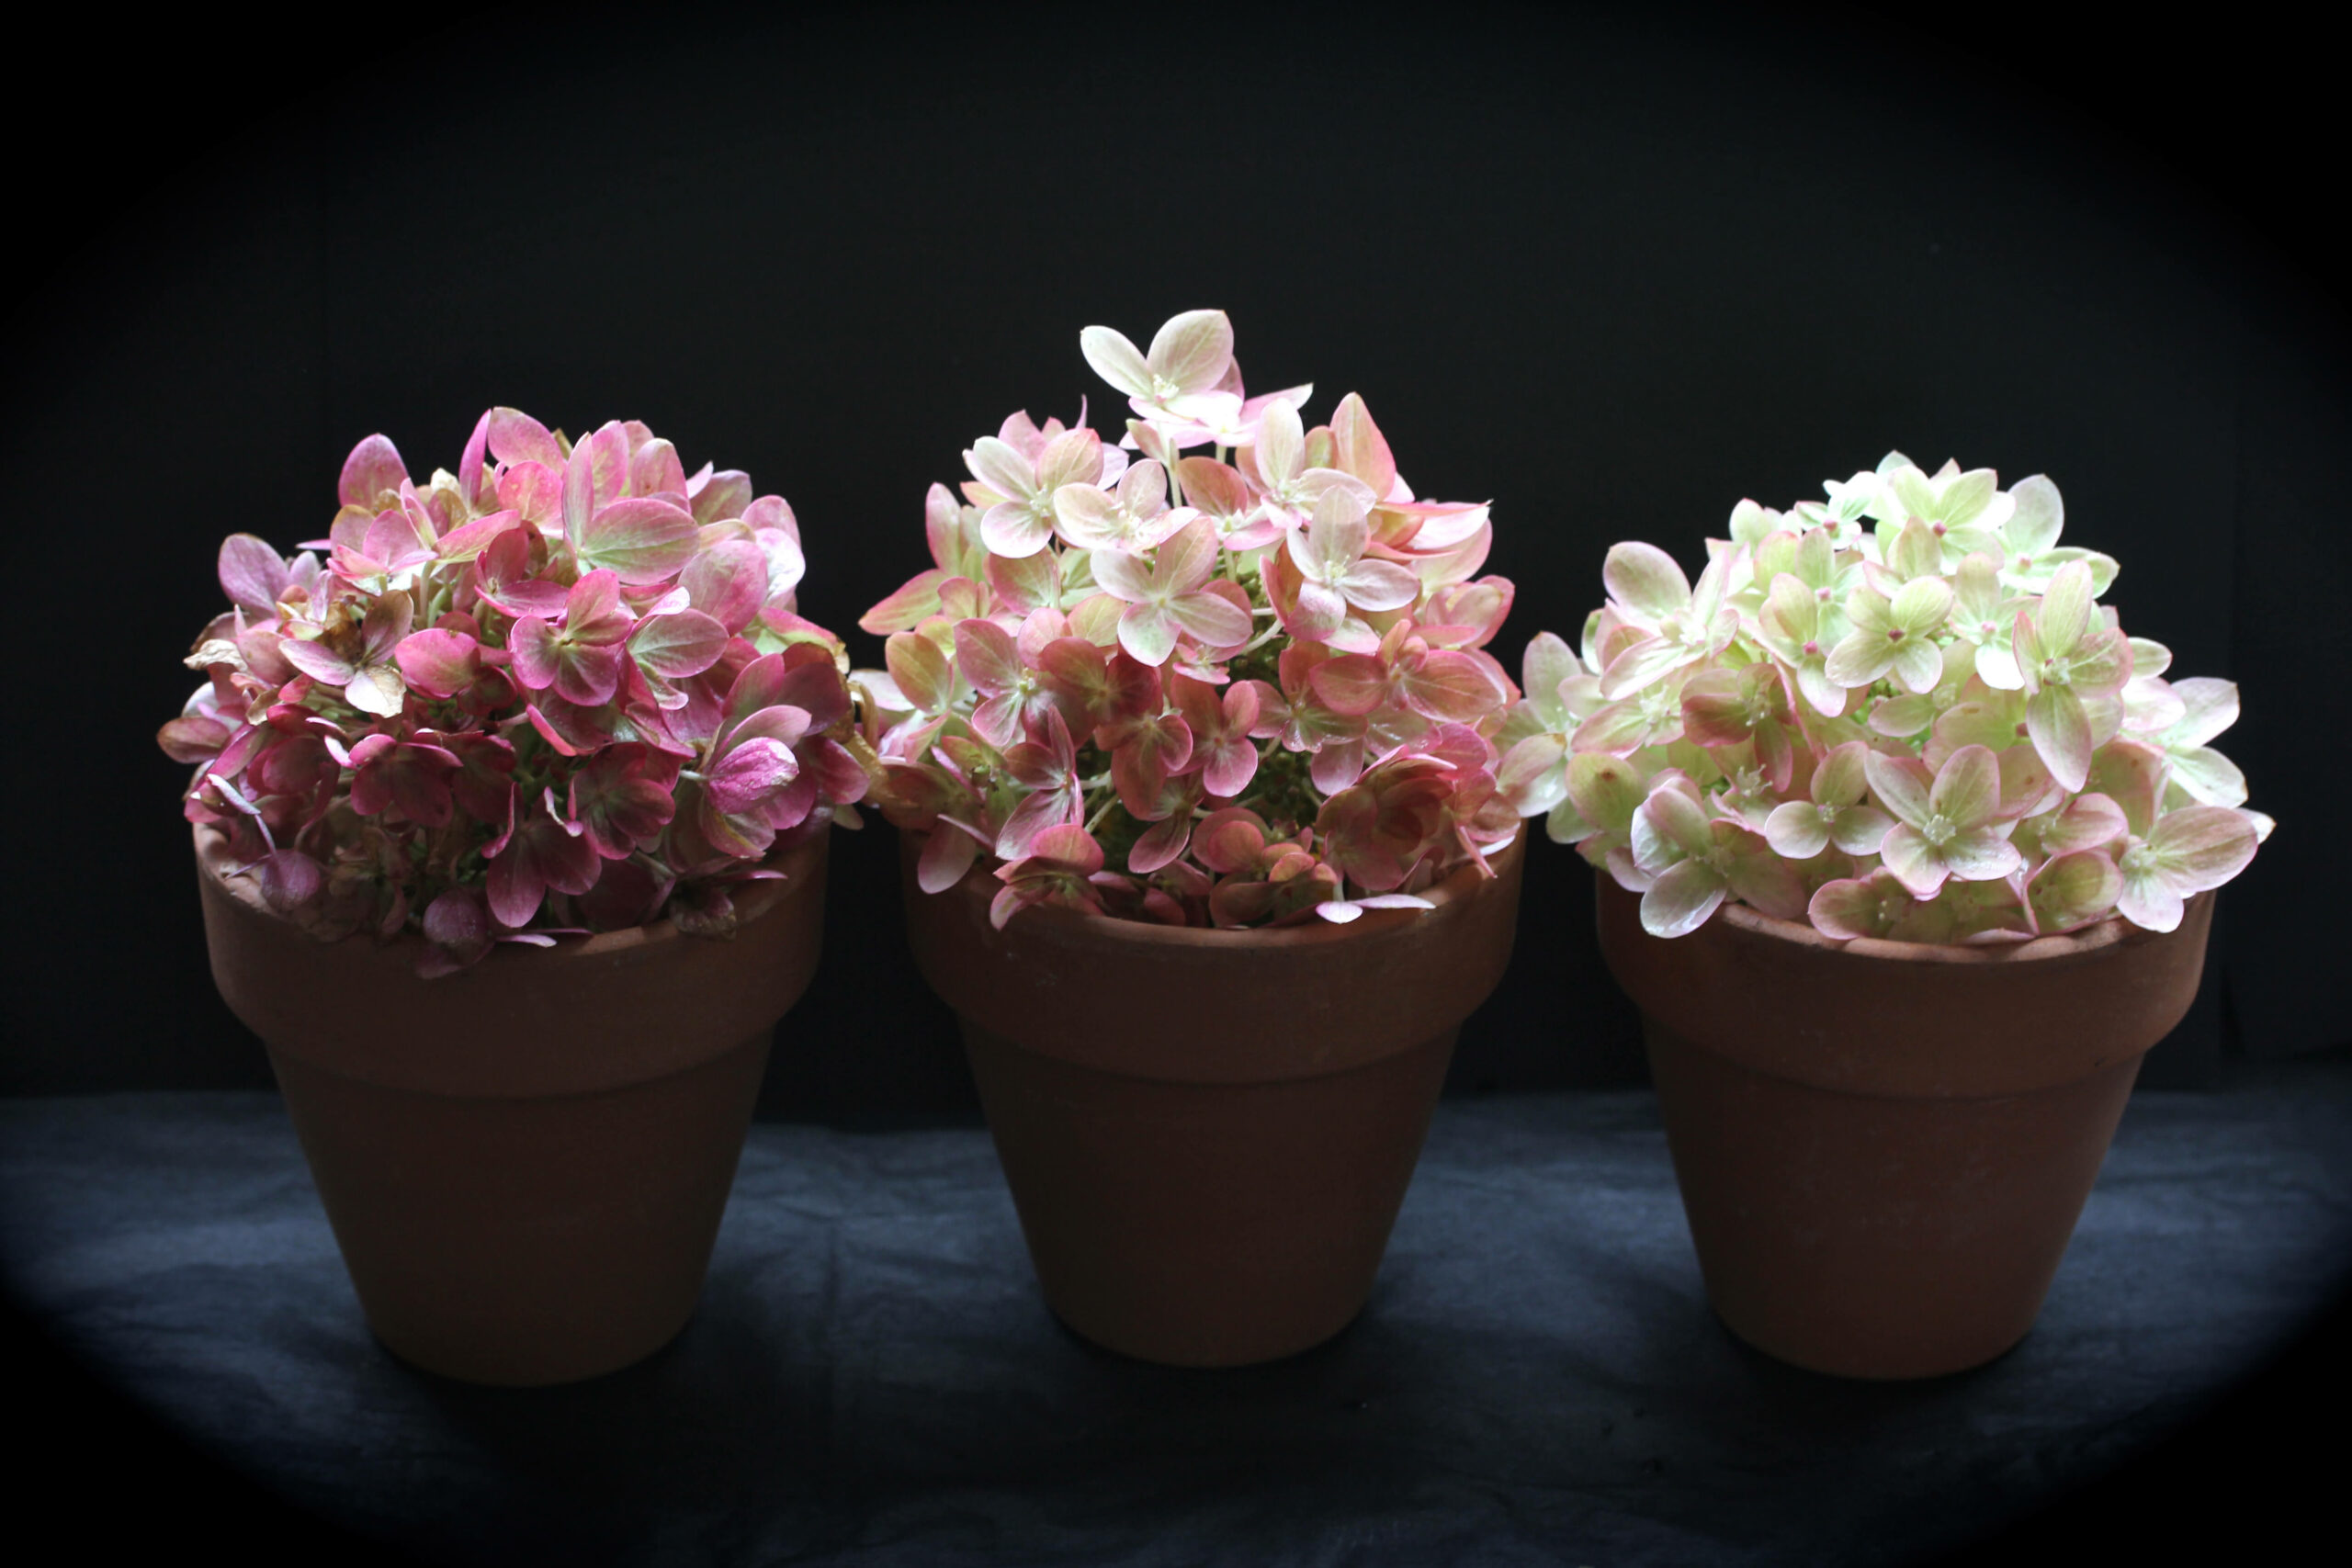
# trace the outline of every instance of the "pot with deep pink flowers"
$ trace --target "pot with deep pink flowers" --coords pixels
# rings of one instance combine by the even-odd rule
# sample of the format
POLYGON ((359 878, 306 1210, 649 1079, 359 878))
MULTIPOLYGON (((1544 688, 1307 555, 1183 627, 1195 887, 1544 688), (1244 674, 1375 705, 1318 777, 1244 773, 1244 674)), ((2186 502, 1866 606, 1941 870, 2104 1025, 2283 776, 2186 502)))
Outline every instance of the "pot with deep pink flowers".
POLYGON ((791 508, 734 471, 685 470, 673 446, 637 422, 611 422, 574 443, 515 410, 483 414, 455 471, 415 480, 390 440, 370 435, 347 458, 328 534, 288 558, 254 535, 232 536, 219 553, 229 608, 206 627, 187 662, 206 679, 160 742, 196 773, 187 791, 213 974, 229 1006, 263 1038, 368 1321, 384 1344, 413 1363, 465 1381, 519 1385, 574 1381, 639 1360, 679 1332, 697 1298, 777 1020, 804 990, 819 956, 828 825, 865 792, 840 641, 795 610, 803 557, 791 508))
POLYGON ((933 563, 860 622, 886 638, 886 669, 854 675, 881 811, 900 828, 910 941, 926 978, 954 1008, 1046 1302, 1079 1334, 1144 1359, 1206 1367, 1261 1361, 1319 1344, 1352 1319, 1367 1298, 1462 1022, 1495 986, 1510 952, 1521 856, 1519 816, 1498 789, 1497 736, 1519 688, 1485 649, 1509 612, 1511 584, 1479 573, 1492 536, 1487 506, 1417 498, 1360 396, 1308 425, 1309 386, 1247 393, 1224 313, 1199 310, 1168 321, 1146 350, 1102 326, 1080 334, 1082 355, 1129 404, 1121 438, 1017 413, 970 447, 961 494, 933 485, 926 513, 933 563))
POLYGON ((1639 1007, 1662 1115, 1711 1302, 1735 1333, 1781 1359, 1830 1373, 1893 1379, 1953 1372, 2001 1355, 2031 1327, 2146 1053, 2181 1020, 2198 991, 2215 890, 2246 865, 2271 828, 2212 740, 2237 715, 2235 686, 2211 678, 2170 679, 2167 649, 2125 632, 2102 597, 2120 570, 2114 558, 2060 541, 2064 513, 2057 486, 2037 475, 2003 491, 1991 469, 1926 471, 1895 454, 1782 513, 1743 500, 1695 584, 1655 546, 1620 543, 1603 564, 1608 602, 1586 621, 1580 650, 1540 633, 1524 657, 1526 695, 1503 732, 1505 789, 1596 866, 1601 946, 1615 976, 1639 1007))

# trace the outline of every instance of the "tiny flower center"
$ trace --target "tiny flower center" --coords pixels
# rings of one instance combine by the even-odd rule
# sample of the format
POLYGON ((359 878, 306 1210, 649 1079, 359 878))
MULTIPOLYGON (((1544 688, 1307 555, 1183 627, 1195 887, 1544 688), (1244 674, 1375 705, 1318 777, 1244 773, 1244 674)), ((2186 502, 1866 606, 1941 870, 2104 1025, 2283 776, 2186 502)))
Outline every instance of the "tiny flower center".
POLYGON ((1890 627, 1886 634, 1891 643, 1900 643, 1906 635, 1905 629, 1899 627, 1890 627))
POLYGON ((1940 813, 1930 813, 1920 829, 1921 836, 1939 848, 1951 840, 1957 835, 1958 827, 1950 818, 1940 813))

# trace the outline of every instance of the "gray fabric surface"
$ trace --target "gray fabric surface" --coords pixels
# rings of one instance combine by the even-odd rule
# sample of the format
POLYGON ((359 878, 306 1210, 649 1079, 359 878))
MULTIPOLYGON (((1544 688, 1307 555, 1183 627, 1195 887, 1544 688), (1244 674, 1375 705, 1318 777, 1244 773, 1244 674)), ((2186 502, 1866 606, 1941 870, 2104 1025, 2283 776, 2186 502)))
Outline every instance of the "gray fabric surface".
POLYGON ((1281 1365, 1224 1374, 1154 1369, 1097 1351, 1059 1328, 1042 1305, 985 1132, 857 1133, 763 1123, 752 1130, 698 1316, 673 1347, 624 1373, 565 1390, 485 1392, 411 1371, 368 1337, 283 1111, 270 1094, 135 1095, 0 1102, 0 1266, 11 1295, 64 1348, 209 1452, 328 1520, 432 1558, 468 1562, 1095 1563, 1889 1563, 1967 1540, 2146 1449, 2243 1377, 2343 1288, 2352 1204, 2352 1063, 2273 1067, 2222 1094, 2135 1097, 2035 1333, 1992 1367, 1925 1385, 1854 1385, 1787 1369, 1733 1341, 1708 1313, 1651 1098, 1639 1093, 1496 1098, 1443 1104, 1368 1310, 1338 1341, 1281 1365))

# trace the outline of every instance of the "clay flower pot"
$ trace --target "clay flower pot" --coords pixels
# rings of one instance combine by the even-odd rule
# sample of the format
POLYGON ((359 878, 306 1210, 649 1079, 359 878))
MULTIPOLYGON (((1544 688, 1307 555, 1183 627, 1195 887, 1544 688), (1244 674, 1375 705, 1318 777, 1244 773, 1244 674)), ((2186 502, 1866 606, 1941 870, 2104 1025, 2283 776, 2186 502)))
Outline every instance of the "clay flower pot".
POLYGON ((2196 896, 2177 930, 2158 935, 2114 919, 2074 934, 2000 946, 1943 946, 1862 939, 1845 942, 1728 902, 1699 931, 1671 941, 1650 936, 1639 923, 1639 897, 1599 877, 1600 943, 1614 976, 1639 1007, 1662 1117, 1711 1303, 1733 1332, 1767 1353, 1815 1371, 1861 1378, 1915 1378, 1959 1371, 2000 1356, 2030 1329, 2097 1175, 2144 1054, 2179 1021, 2196 995, 2210 928, 2211 894, 2196 896))
POLYGON ((1153 1362, 1231 1367, 1303 1351, 1339 1332, 1363 1305, 1419 1151, 1462 1021, 1493 990, 1512 949, 1525 835, 1494 856, 1495 878, 1466 867, 1430 892, 1433 910, 1372 910, 1351 924, 1244 931, 1170 928, 1046 906, 1021 911, 1000 931, 988 919, 996 879, 977 869, 946 893, 926 896, 912 882, 917 836, 902 839, 910 941, 924 976, 955 1010, 1044 1295, 1067 1325, 1104 1347, 1153 1362))
POLYGON ((244 879, 225 879, 223 838, 199 826, 195 836, 212 971, 223 999, 263 1040, 369 1325, 386 1347, 419 1367, 473 1382, 531 1386, 587 1378, 639 1360, 675 1337, 695 1306, 764 1068, 774 1023, 804 991, 819 957, 827 851, 820 833, 779 860, 786 880, 747 885, 732 941, 685 936, 671 921, 564 942, 550 950, 504 945, 475 966, 429 982, 413 974, 413 935, 383 946, 364 936, 323 944, 270 911, 244 879))

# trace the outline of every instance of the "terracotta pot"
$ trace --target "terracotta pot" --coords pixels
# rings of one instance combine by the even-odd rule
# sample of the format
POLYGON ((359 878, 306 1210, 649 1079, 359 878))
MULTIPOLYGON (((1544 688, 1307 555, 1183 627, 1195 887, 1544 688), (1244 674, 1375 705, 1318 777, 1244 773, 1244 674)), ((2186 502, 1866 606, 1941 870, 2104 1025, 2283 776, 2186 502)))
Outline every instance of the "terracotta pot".
POLYGON ((821 834, 781 859, 785 881, 756 884, 737 903, 745 919, 732 941, 686 936, 669 921, 537 949, 505 943, 472 969, 430 981, 413 976, 414 936, 381 945, 365 937, 322 943, 267 909, 245 878, 223 879, 224 842, 214 829, 197 829, 199 880, 213 975, 224 1000, 263 1040, 368 1321, 385 1346, 419 1367, 473 1382, 526 1386, 572 1381, 620 1368, 660 1348, 685 1325, 699 1291, 764 1068, 774 1023, 803 992, 819 957, 827 848, 821 834))
POLYGON ((1868 940, 1839 943, 1813 930, 1729 903, 1695 933, 1668 942, 1642 930, 1636 897, 1599 877, 1600 939, 1611 971, 1640 1010, 1662 1117, 1709 1297, 1730 1329, 1763 1351, 1814 1371, 1866 1378, 1917 1378, 1958 1371, 2000 1356, 2031 1327, 2100 1166, 2144 1054, 2181 1020, 2199 988, 2212 897, 2196 897, 2177 931, 2158 935, 2114 919, 2075 934, 2007 945, 1955 947, 1868 940))
POLYGON ((958 1013, 969 1058, 1046 1303, 1074 1330, 1106 1348, 1148 1360, 1191 1366, 1235 1366, 1283 1357, 1329 1339, 1362 1309, 1419 1151, 1461 1023, 1499 980, 1511 951, 1525 836, 1494 857, 1495 878, 1467 867, 1430 892, 1431 911, 1370 911, 1353 923, 1242 931, 1176 929, 1043 907, 1020 912, 1001 932, 987 919, 995 879, 978 870, 940 896, 920 892, 911 875, 919 838, 901 840, 910 942, 924 976, 958 1013))

